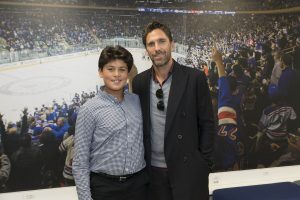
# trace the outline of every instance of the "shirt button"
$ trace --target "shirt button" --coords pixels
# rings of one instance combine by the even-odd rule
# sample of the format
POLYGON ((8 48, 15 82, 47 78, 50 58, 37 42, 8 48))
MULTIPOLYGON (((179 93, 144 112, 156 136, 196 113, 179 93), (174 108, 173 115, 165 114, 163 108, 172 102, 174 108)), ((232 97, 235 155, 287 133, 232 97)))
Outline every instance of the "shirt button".
POLYGON ((180 134, 176 136, 178 137, 177 138, 180 140, 184 137, 180 134))
POLYGON ((185 164, 188 160, 188 157, 186 156, 183 157, 183 161, 185 164))

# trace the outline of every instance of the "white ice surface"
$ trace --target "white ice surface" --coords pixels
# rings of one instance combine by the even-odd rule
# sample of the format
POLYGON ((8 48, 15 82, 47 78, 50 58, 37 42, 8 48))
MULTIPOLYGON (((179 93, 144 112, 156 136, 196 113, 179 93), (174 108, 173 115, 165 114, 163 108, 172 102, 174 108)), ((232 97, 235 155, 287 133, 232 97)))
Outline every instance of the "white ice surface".
MULTIPOLYGON (((95 53, 89 55, 76 57, 65 59, 60 59, 39 64, 29 65, 23 65, 13 66, 4 69, 0 65, 0 113, 4 114, 4 118, 5 122, 15 122, 20 119, 21 111, 24 107, 28 107, 29 113, 33 113, 35 107, 41 108, 42 103, 49 107, 54 99, 61 104, 63 97, 68 103, 77 91, 80 95, 82 90, 88 92, 95 91, 96 85, 103 85, 103 81, 99 78, 97 65, 99 53, 95 53)), ((147 69, 151 66, 151 61, 142 59, 145 49, 129 49, 133 55, 135 63, 139 73, 147 69)))

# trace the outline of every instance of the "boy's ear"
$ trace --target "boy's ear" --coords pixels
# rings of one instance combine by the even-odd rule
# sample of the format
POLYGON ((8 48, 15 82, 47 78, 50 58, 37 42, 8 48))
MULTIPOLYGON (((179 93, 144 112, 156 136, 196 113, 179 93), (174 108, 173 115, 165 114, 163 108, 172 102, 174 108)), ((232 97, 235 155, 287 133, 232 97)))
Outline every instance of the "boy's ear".
POLYGON ((100 78, 103 78, 103 74, 101 70, 99 68, 98 73, 100 78))

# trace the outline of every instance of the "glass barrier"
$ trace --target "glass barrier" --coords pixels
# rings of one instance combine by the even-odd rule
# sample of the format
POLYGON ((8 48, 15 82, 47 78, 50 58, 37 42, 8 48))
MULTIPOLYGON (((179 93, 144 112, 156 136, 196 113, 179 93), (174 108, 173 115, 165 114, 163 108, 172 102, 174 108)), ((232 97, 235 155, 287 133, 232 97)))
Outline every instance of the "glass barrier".
MULTIPOLYGON (((108 45, 120 45, 127 48, 144 48, 141 38, 113 38, 111 39, 104 39, 98 44, 91 44, 83 46, 84 45, 77 45, 65 47, 66 46, 56 46, 55 48, 39 49, 29 50, 29 49, 18 51, 0 51, 0 65, 10 63, 23 61, 43 58, 51 56, 55 56, 59 55, 76 53, 81 52, 95 50, 103 48, 108 45)), ((186 56, 188 47, 184 45, 180 44, 176 44, 174 52, 175 52, 186 56)))

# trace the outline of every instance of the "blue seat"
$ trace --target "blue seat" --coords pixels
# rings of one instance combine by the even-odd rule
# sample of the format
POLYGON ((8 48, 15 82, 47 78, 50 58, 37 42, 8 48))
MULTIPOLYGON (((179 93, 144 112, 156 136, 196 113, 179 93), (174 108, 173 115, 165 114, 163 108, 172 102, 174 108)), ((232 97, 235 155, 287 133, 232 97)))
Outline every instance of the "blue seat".
POLYGON ((294 183, 288 182, 282 182, 280 183, 266 184, 262 185, 248 186, 231 188, 221 189, 215 190, 213 193, 213 200, 300 200, 300 186, 294 183))

